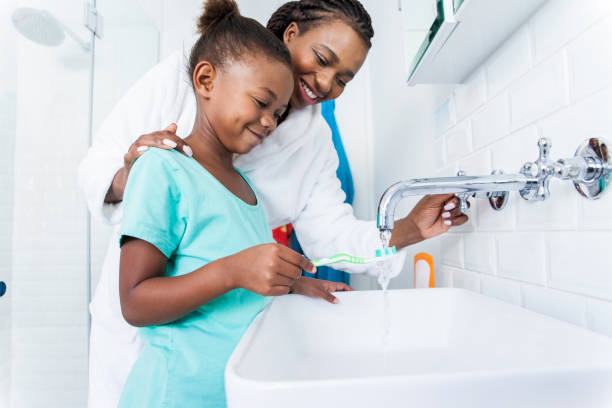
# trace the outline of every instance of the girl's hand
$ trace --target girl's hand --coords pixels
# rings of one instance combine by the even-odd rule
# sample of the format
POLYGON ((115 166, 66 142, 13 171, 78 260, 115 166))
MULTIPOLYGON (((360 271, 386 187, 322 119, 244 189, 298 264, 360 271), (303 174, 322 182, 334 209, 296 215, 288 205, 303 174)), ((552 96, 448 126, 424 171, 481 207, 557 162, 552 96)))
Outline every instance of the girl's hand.
POLYGON ((193 156, 193 151, 186 142, 176 135, 177 125, 174 122, 163 130, 140 136, 130 147, 124 157, 124 167, 119 170, 115 175, 105 198, 104 202, 114 204, 122 201, 130 170, 136 159, 142 155, 150 146, 157 147, 168 150, 173 148, 189 157, 193 156))
POLYGON ((287 294, 297 279, 301 277, 302 269, 315 274, 317 268, 302 255, 280 244, 264 244, 249 248, 229 257, 225 258, 230 281, 230 286, 236 288, 243 288, 265 296, 278 296, 287 294))
POLYGON ((354 291, 351 287, 343 283, 329 281, 317 279, 302 276, 296 280, 291 288, 291 293, 298 294, 314 298, 321 298, 326 300, 331 303, 336 304, 338 303, 338 299, 332 295, 332 292, 339 291, 354 291))

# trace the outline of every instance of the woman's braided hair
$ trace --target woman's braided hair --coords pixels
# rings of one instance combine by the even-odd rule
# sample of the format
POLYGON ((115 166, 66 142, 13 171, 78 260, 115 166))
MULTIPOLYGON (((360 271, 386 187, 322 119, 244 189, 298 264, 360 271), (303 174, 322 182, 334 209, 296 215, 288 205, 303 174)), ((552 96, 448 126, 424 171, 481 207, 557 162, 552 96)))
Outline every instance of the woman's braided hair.
POLYGON ((277 10, 268 21, 267 28, 275 34, 278 38, 282 40, 285 31, 291 22, 296 22, 301 33, 308 31, 311 28, 322 23, 337 20, 343 21, 355 30, 369 48, 371 47, 371 39, 374 34, 370 16, 361 3, 357 0, 301 0, 287 2, 277 10))

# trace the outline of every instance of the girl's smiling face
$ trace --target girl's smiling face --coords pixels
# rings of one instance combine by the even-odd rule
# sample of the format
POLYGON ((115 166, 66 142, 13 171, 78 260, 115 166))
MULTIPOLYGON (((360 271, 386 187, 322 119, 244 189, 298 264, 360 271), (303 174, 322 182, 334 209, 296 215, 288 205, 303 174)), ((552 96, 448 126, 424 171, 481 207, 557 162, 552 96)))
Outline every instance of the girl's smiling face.
POLYGON ((310 105, 337 98, 343 91, 346 84, 350 82, 362 65, 368 53, 368 47, 353 28, 340 19, 314 26, 302 34, 295 22, 291 23, 285 31, 283 39, 291 54, 294 67, 294 90, 290 100, 291 106, 297 109, 310 105))
POLYGON ((288 66, 276 60, 261 56, 246 56, 240 61, 230 61, 219 69, 215 69, 211 64, 205 61, 198 64, 194 73, 196 92, 199 98, 198 109, 203 109, 201 117, 206 118, 206 127, 229 152, 242 154, 246 153, 259 144, 276 128, 278 121, 287 108, 288 102, 293 92, 293 74, 288 66))

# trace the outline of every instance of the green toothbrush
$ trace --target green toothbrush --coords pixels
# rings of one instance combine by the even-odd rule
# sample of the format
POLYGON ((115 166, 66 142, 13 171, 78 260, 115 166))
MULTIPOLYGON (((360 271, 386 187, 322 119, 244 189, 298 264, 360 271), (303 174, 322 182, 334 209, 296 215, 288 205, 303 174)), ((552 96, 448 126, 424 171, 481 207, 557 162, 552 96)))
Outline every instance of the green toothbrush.
POLYGON ((310 260, 316 266, 324 266, 343 262, 355 264, 368 264, 374 262, 383 260, 393 256, 397 253, 395 246, 381 249, 376 250, 375 257, 373 258, 363 258, 350 255, 346 254, 338 254, 325 258, 317 260, 310 260))

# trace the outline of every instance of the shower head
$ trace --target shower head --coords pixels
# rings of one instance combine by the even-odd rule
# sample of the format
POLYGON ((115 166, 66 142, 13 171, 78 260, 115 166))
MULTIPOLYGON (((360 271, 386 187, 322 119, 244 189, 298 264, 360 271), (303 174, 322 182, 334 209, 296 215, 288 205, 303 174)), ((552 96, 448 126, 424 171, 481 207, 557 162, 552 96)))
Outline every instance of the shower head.
POLYGON ((12 15, 12 21, 18 32, 30 40, 39 44, 47 46, 58 46, 63 42, 67 34, 74 39, 85 51, 89 50, 89 45, 81 40, 59 20, 48 11, 23 7, 15 9, 12 15))
POLYGON ((45 10, 41 10, 23 7, 25 8, 18 8, 13 12, 12 17, 13 24, 21 34, 30 40, 43 45, 50 46, 56 46, 61 44, 65 38, 65 32, 60 22, 51 14, 45 10))

